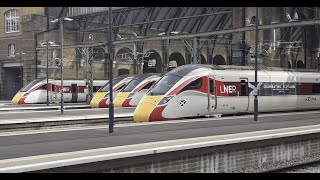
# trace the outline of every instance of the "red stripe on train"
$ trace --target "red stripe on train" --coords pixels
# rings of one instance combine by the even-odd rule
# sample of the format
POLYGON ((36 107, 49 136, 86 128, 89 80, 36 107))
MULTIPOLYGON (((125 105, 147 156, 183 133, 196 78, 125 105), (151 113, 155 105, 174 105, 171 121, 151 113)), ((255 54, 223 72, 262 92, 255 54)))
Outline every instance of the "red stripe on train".
POLYGON ((149 117, 149 121, 151 122, 152 121, 163 121, 170 120, 174 120, 174 118, 164 118, 162 115, 162 113, 164 109, 166 106, 165 104, 164 106, 156 107, 151 113, 149 117))

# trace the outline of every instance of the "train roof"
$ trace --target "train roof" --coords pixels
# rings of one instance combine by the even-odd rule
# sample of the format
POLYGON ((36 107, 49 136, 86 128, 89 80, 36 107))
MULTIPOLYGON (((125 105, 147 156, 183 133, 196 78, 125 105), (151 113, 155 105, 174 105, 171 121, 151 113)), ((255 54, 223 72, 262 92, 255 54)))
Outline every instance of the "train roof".
POLYGON ((144 73, 146 74, 142 74, 135 77, 134 79, 139 80, 143 80, 151 76, 157 75, 160 76, 162 75, 158 73, 144 73))
MULTIPOLYGON (((197 69, 202 68, 206 68, 214 70, 255 70, 255 67, 251 66, 246 66, 226 65, 213 65, 195 64, 190 64, 186 65, 183 65, 176 68, 167 73, 167 75, 177 75, 182 77, 186 75, 190 72, 197 69)), ((315 69, 294 69, 275 67, 258 67, 257 70, 262 71, 273 71, 292 72, 319 72, 319 70, 315 69)))
POLYGON ((182 77, 186 75, 190 72, 196 69, 198 69, 202 67, 206 67, 204 65, 198 64, 190 64, 186 65, 183 65, 173 69, 166 74, 169 75, 175 75, 180 76, 182 77))

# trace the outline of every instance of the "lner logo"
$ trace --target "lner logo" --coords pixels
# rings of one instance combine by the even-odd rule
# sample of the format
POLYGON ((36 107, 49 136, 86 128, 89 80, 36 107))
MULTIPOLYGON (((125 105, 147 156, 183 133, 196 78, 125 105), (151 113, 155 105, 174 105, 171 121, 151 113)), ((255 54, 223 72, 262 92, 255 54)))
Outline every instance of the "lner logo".
POLYGON ((224 85, 222 89, 220 85, 220 91, 221 93, 225 93, 230 94, 228 93, 232 94, 230 93, 236 93, 236 86, 232 85, 226 86, 224 85))

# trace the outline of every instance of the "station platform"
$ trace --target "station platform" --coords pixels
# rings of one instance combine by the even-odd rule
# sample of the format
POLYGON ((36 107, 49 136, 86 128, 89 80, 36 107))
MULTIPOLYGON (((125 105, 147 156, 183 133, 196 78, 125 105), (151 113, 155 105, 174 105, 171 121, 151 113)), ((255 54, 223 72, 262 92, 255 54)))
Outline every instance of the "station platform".
POLYGON ((254 122, 252 115, 237 117, 205 118, 180 120, 164 122, 158 122, 127 124, 116 124, 114 133, 110 134, 105 126, 97 128, 71 129, 52 131, 25 132, 20 134, 0 133, 0 172, 23 172, 45 170, 50 171, 53 167, 65 172, 62 167, 70 166, 73 172, 91 168, 105 167, 104 172, 113 172, 117 169, 107 169, 117 164, 122 164, 125 171, 137 172, 137 169, 160 172, 165 172, 178 168, 178 172, 191 172, 196 166, 204 166, 200 170, 204 172, 227 172, 247 166, 264 168, 268 164, 277 162, 283 164, 290 160, 297 161, 297 157, 309 157, 311 153, 318 151, 318 146, 313 146, 319 143, 319 135, 320 131, 319 118, 320 112, 316 111, 309 112, 283 113, 260 115, 258 122, 254 122), (147 165, 140 167, 143 162, 147 165), (113 160, 118 161, 112 165, 113 160), (78 165, 83 167, 76 169, 78 165), (206 170, 206 166, 211 167, 206 170))
MULTIPOLYGON (((31 104, 15 105, 11 104, 11 102, 7 103, 0 103, 0 112, 3 111, 16 111, 35 110, 39 110, 37 111, 46 110, 56 110, 61 109, 61 105, 57 103, 47 105, 45 104, 31 104)), ((84 104, 86 103, 65 103, 64 106, 65 109, 76 109, 91 108, 90 105, 84 104)))
MULTIPOLYGON (((109 118, 109 112, 108 108, 91 108, 86 105, 79 105, 65 104, 65 109, 63 115, 61 113, 60 106, 54 105, 48 106, 44 105, 40 106, 21 106, 16 108, 10 107, 0 108, 0 131, 16 130, 23 128, 43 128, 51 126, 67 125, 76 124, 84 124, 102 122, 106 123, 109 118)), ((119 119, 123 119, 128 120, 132 119, 134 110, 136 108, 114 108, 114 117, 116 122, 119 119)))

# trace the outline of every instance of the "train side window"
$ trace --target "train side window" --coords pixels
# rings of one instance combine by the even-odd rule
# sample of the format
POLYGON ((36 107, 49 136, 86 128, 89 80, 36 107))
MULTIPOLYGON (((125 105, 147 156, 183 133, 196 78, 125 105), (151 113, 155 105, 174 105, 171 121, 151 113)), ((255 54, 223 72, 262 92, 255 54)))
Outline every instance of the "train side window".
POLYGON ((45 84, 41 86, 37 89, 40 90, 46 90, 47 88, 47 84, 45 84))
POLYGON ((100 89, 96 86, 93 86, 93 92, 97 92, 97 90, 100 89))
POLYGON ((120 91, 125 87, 125 86, 126 85, 123 85, 117 89, 120 91))
POLYGON ((52 84, 52 92, 55 92, 55 86, 56 85, 52 84))
POLYGON ((142 88, 143 89, 148 89, 156 82, 153 82, 149 83, 142 88))
POLYGON ((320 84, 318 83, 313 83, 312 86, 312 94, 320 94, 320 84))
POLYGON ((213 80, 210 79, 209 84, 210 82, 210 92, 214 92, 214 84, 213 80))
POLYGON ((183 88, 182 91, 190 90, 195 89, 199 89, 201 87, 202 83, 202 78, 200 78, 198 79, 194 81, 193 81, 183 88))
POLYGON ((241 96, 246 96, 247 92, 246 94, 247 89, 247 85, 245 80, 241 80, 241 93, 240 91, 241 95, 240 93, 241 96))

